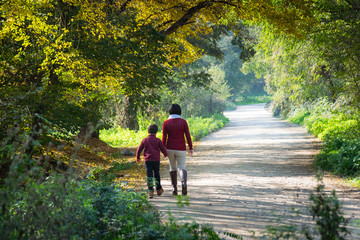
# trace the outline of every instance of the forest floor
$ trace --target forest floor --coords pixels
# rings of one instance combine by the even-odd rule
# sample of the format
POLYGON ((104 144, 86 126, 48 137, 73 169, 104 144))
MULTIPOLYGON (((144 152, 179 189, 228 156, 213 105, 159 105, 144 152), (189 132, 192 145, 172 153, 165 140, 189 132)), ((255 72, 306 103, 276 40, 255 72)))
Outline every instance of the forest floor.
MULTIPOLYGON (((188 177, 188 197, 183 199, 190 204, 179 207, 179 199, 171 195, 171 187, 167 168, 163 168, 162 175, 162 184, 165 191, 162 196, 156 196, 150 200, 160 211, 165 221, 170 214, 181 222, 190 222, 194 220, 201 224, 211 224, 218 232, 229 232, 238 234, 246 239, 254 239, 264 235, 268 225, 284 229, 292 224, 300 229, 304 227, 314 227, 314 222, 308 211, 311 196, 319 182, 312 167, 313 157, 320 149, 320 141, 307 133, 306 129, 274 117, 264 108, 264 104, 239 106, 235 111, 224 113, 230 120, 229 124, 220 130, 202 139, 194 145, 194 157, 188 157, 187 163, 188 177)), ((353 233, 345 239, 360 239, 360 231, 356 221, 360 219, 360 190, 350 186, 342 180, 328 174, 322 178, 329 195, 332 189, 336 189, 345 217, 349 219, 348 229, 353 233)))

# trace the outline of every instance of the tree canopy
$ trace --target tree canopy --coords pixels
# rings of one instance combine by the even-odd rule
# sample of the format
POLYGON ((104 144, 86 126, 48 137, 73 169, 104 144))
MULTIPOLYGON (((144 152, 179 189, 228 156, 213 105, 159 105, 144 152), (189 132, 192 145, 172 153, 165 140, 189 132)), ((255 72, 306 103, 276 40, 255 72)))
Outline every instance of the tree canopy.
POLYGON ((300 39, 290 37, 286 35, 277 34, 271 27, 263 25, 262 30, 258 35, 258 42, 255 56, 244 66, 244 70, 252 70, 259 76, 265 76, 269 93, 273 94, 277 103, 285 103, 292 105, 296 105, 326 97, 332 102, 358 108, 360 100, 360 82, 358 70, 360 66, 359 57, 359 27, 360 7, 355 1, 343 1, 315 1, 313 10, 319 24, 313 25, 313 29, 307 35, 300 39))
MULTIPOLYGON (((136 106, 145 105, 160 98, 157 89, 170 83, 169 79, 175 71, 182 72, 185 81, 195 83, 209 80, 208 75, 198 72, 192 77, 186 76, 186 70, 181 68, 207 54, 222 56, 216 43, 223 31, 232 30, 240 39, 243 32, 238 26, 240 21, 249 22, 259 22, 273 27, 274 31, 302 38, 311 25, 315 22, 313 1, 303 0, 198 0, 190 1, 180 0, 168 1, 146 0, 110 0, 102 1, 62 0, 28 1, 10 0, 1 3, 0 8, 1 43, 0 70, 1 96, 0 101, 1 109, 0 134, 2 138, 8 135, 6 129, 17 128, 26 133, 30 133, 31 139, 37 140, 40 136, 65 131, 75 132, 91 123, 95 126, 101 124, 104 103, 118 94, 123 97, 124 109, 130 114, 136 111, 136 106)), ((30 141, 27 152, 30 156, 36 142, 30 141)), ((128 126, 133 122, 130 118, 128 126)))

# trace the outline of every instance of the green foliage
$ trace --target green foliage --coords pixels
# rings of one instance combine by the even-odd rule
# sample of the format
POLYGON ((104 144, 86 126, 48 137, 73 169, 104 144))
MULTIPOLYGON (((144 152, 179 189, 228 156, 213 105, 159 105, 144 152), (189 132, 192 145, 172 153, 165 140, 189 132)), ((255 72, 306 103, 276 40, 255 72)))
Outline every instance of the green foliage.
MULTIPOLYGON (((133 130, 124 129, 120 127, 115 128, 100 130, 100 139, 114 147, 137 146, 141 143, 142 139, 148 136, 147 127, 146 129, 137 131, 133 130)), ((191 117, 186 119, 188 123, 192 140, 196 141, 205 136, 221 128, 229 121, 226 117, 221 114, 215 114, 210 117, 191 117)), ((157 134, 157 137, 161 139, 162 137, 160 130, 157 134)), ((159 125, 159 129, 161 129, 162 125, 159 125)))
POLYGON ((246 38, 248 35, 249 28, 244 27, 243 23, 239 23, 235 26, 239 28, 240 33, 236 35, 231 33, 224 35, 219 44, 224 52, 224 59, 219 65, 223 70, 225 74, 225 78, 230 89, 231 96, 230 99, 234 102, 239 98, 245 98, 248 96, 257 95, 264 92, 264 79, 261 78, 259 79, 255 77, 254 73, 246 73, 242 70, 243 60, 240 58, 246 50, 241 38, 246 38))
POLYGON ((179 103, 182 109, 182 115, 186 118, 193 116, 202 116, 213 115, 215 112, 220 114, 224 112, 227 103, 231 96, 231 88, 225 78, 225 73, 221 66, 213 58, 207 57, 203 57, 203 58, 190 65, 186 65, 186 73, 178 72, 169 80, 168 85, 170 87, 162 89, 161 100, 159 104, 160 108, 166 112, 168 109, 171 103, 179 103), (205 75, 201 81, 193 76, 198 74, 205 71, 205 75))
POLYGON ((347 182, 354 186, 358 188, 360 188, 360 177, 356 177, 354 178, 350 179, 352 178, 346 180, 346 182, 347 182))
POLYGON ((205 136, 223 127, 229 120, 225 117, 224 116, 219 114, 215 114, 215 115, 209 118, 197 117, 195 117, 187 119, 190 130, 190 133, 194 141, 196 141, 205 136))
POLYGON ((228 236, 234 239, 238 239, 242 240, 244 238, 239 235, 229 232, 224 232, 222 233, 226 236, 228 236))
POLYGON ((344 217, 340 209, 340 204, 335 192, 336 191, 332 191, 330 196, 325 193, 323 185, 318 185, 316 189, 316 194, 311 195, 312 204, 310 207, 310 212, 316 221, 317 229, 321 237, 321 240, 346 240, 345 236, 349 233, 346 227, 347 221, 344 217))
POLYGON ((123 190, 117 186, 105 185, 103 183, 90 180, 79 182, 67 179, 62 176, 54 176, 41 183, 35 182, 28 183, 24 188, 17 190, 13 190, 16 194, 13 199, 7 199, 6 207, 6 211, 0 218, 2 239, 101 239, 105 238, 110 239, 117 239, 120 235, 127 239, 135 239, 139 236, 153 232, 152 226, 156 226, 161 229, 159 215, 155 212, 147 201, 145 194, 138 193, 123 190))
POLYGON ((315 164, 323 169, 327 170, 339 175, 356 177, 360 172, 360 139, 351 140, 341 139, 336 139, 334 140, 326 141, 320 153, 316 157, 315 164))
POLYGON ((315 158, 315 164, 323 169, 339 175, 355 177, 360 173, 360 157, 359 153, 360 145, 360 120, 355 112, 350 114, 346 112, 346 109, 342 109, 341 105, 332 104, 324 99, 311 104, 306 104, 297 108, 292 109, 288 115, 289 120, 294 123, 306 126, 309 132, 320 138, 324 143, 320 153, 315 158))
POLYGON ((139 127, 139 130, 142 130, 147 131, 148 126, 151 124, 157 124, 159 128, 160 131, 161 129, 162 123, 166 120, 168 116, 169 115, 164 112, 160 111, 155 111, 150 114, 147 114, 150 116, 145 116, 147 115, 139 111, 138 115, 137 115, 139 127))
POLYGON ((296 233, 297 229, 295 226, 291 225, 282 225, 278 226, 267 226, 267 230, 266 235, 261 238, 262 239, 274 240, 283 239, 299 239, 296 237, 296 233))
MULTIPOLYGON (((353 1, 337 0, 326 0, 312 1, 313 7, 310 12, 317 20, 312 23, 311 28, 307 35, 300 38, 289 37, 274 30, 273 26, 264 23, 255 31, 248 32, 257 40, 254 47, 254 40, 248 44, 256 50, 255 55, 248 61, 243 64, 243 71, 248 72, 254 72, 258 78, 264 77, 266 81, 266 91, 273 96, 274 111, 276 116, 280 116, 280 111, 285 117, 291 108, 295 108, 308 102, 315 102, 326 97, 332 103, 342 101, 344 107, 358 108, 359 99, 359 75, 355 73, 360 66, 358 61, 356 61, 360 46, 358 41, 360 17, 358 4, 353 1)), ((321 126, 315 126, 314 131, 322 131, 321 126)))
POLYGON ((310 113, 306 109, 302 108, 296 108, 296 109, 289 113, 288 118, 291 122, 299 125, 303 125, 304 123, 304 119, 308 117, 309 117, 310 113))
MULTIPOLYGON (((77 132, 80 128, 85 127, 90 123, 95 127, 104 127, 103 114, 104 104, 108 101, 110 96, 116 92, 129 96, 141 103, 146 95, 148 102, 156 98, 150 90, 164 84, 167 76, 168 67, 163 64, 171 64, 171 61, 165 60, 167 43, 161 34, 154 30, 151 25, 145 25, 136 21, 136 13, 132 11, 123 12, 121 5, 108 2, 84 1, 49 1, 42 2, 31 1, 27 2, 7 1, 0 5, 1 18, 0 47, 1 51, 0 60, 0 135, 2 139, 6 134, 5 129, 13 128, 25 132, 31 132, 34 138, 51 135, 57 133, 77 132)), ((30 150, 35 146, 29 146, 30 150)))
MULTIPOLYGON (((147 128, 146 130, 140 130, 138 131, 126 129, 119 127, 116 128, 106 129, 100 130, 100 139, 105 142, 114 147, 136 146, 137 146, 141 143, 142 139, 148 136, 147 128)), ((159 132, 157 136, 158 138, 159 136, 159 132)))

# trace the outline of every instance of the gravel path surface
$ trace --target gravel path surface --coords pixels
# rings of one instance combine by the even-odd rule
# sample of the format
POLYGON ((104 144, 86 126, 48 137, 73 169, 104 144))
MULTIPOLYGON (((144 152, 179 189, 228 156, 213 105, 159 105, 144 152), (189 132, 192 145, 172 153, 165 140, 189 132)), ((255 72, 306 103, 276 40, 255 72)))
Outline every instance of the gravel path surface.
MULTIPOLYGON (((180 221, 190 221, 194 220, 199 223, 211 223, 217 231, 237 233, 247 239, 253 239, 263 235, 267 225, 277 226, 290 224, 300 227, 313 225, 313 221, 307 212, 306 206, 310 204, 309 197, 319 183, 316 178, 311 166, 314 156, 319 150, 319 141, 307 133, 306 129, 282 120, 275 118, 264 108, 264 104, 256 104, 238 107, 236 111, 226 112, 226 116, 230 119, 230 123, 220 130, 204 138, 195 144, 194 156, 187 161, 189 206, 177 207, 177 198, 171 196, 171 188, 167 169, 162 174, 162 184, 165 191, 163 195, 154 197, 151 202, 158 207, 165 220, 169 211, 180 221)), ((343 207, 346 216, 350 219, 349 228, 353 234, 346 239, 360 239, 359 227, 355 227, 354 220, 360 219, 360 191, 344 184, 339 180, 333 177, 325 176, 323 181, 328 192, 335 188, 343 207)))

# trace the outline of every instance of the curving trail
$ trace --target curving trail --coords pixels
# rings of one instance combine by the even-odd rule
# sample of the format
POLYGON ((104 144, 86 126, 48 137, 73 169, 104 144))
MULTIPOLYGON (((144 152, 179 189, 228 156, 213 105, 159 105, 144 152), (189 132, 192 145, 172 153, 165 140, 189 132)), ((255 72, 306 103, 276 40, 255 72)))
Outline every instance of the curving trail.
MULTIPOLYGON (((307 214, 306 207, 310 202, 308 198, 318 183, 311 166, 313 155, 317 153, 319 148, 319 141, 307 133, 306 129, 274 117, 264 109, 264 104, 256 104, 238 107, 235 111, 227 112, 226 116, 230 119, 230 123, 222 129, 204 138, 195 145, 194 156, 188 159, 187 166, 189 176, 188 183, 188 193, 190 205, 180 208, 176 205, 177 199, 172 196, 167 169, 162 172, 162 184, 165 191, 161 197, 156 196, 150 201, 158 207, 165 219, 169 210, 179 221, 190 221, 195 220, 199 223, 211 223, 217 231, 226 231, 239 234, 246 239, 252 239, 261 236, 267 225, 291 224, 299 226, 308 226, 312 224, 312 218, 307 214)), ((351 221, 348 227, 353 233, 346 239, 360 239, 360 232, 359 227, 355 227, 353 221, 360 218, 360 191, 346 186, 335 178, 325 176, 324 183, 329 191, 335 188, 343 206, 344 213, 351 221)))

